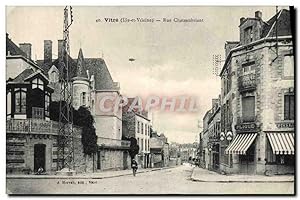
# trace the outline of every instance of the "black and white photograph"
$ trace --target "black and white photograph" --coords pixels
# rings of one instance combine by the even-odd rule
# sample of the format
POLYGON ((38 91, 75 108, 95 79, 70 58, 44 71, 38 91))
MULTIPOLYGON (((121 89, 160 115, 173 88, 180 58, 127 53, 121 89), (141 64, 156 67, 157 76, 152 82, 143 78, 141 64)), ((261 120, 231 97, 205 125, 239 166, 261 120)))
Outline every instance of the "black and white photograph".
POLYGON ((296 195, 296 167, 295 96, 296 92, 295 72, 296 66, 296 8, 290 5, 242 6, 82 6, 76 5, 54 6, 11 6, 5 7, 6 52, 5 64, 6 104, 6 194, 11 195, 248 195, 296 195))

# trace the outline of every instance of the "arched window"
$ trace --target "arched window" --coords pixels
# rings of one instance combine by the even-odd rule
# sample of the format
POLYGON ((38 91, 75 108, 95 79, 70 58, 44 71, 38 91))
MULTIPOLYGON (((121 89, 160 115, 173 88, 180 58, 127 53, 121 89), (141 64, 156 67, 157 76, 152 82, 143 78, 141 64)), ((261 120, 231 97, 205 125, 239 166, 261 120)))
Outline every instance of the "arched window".
POLYGON ((53 82, 57 82, 58 80, 58 73, 56 71, 52 71, 50 75, 50 81, 53 82))
POLYGON ((19 89, 15 91, 15 113, 22 114, 26 114, 26 89, 19 89))

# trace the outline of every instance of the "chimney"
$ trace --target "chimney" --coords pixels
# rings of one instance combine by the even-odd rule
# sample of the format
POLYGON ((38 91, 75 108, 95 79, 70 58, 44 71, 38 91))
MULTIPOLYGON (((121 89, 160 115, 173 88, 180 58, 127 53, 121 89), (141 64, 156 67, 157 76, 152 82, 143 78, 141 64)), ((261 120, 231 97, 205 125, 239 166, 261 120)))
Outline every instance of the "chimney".
POLYGON ((246 18, 242 17, 240 19, 240 23, 241 25, 244 21, 245 19, 246 18))
POLYGON ((20 49, 25 53, 27 58, 30 59, 31 59, 31 46, 33 46, 29 43, 23 43, 19 44, 20 49))
POLYGON ((52 63, 52 41, 50 40, 44 40, 44 64, 49 65, 53 64, 52 63))
POLYGON ((262 12, 260 11, 256 11, 255 14, 255 18, 260 19, 262 19, 262 12))
POLYGON ((64 45, 65 47, 64 43, 65 44, 64 40, 58 40, 58 57, 59 61, 62 61, 64 52, 65 50, 63 49, 65 49, 64 45))

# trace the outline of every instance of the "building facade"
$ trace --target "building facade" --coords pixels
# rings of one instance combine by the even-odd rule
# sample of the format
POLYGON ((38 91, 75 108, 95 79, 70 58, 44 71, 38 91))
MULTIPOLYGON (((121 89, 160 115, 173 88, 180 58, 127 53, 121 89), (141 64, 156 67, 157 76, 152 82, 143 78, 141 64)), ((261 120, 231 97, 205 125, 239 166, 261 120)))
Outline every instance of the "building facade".
POLYGON ((139 146, 139 152, 136 156, 136 160, 137 160, 139 166, 143 168, 149 168, 150 166, 150 129, 151 124, 149 119, 148 118, 148 112, 128 111, 128 107, 124 107, 122 117, 123 115, 123 137, 127 139, 131 138, 132 137, 136 139, 139 146))
POLYGON ((294 56, 290 12, 287 10, 282 10, 265 23, 262 19, 262 13, 257 11, 254 18, 241 18, 239 27, 240 31, 240 40, 237 42, 228 42, 225 44, 226 60, 220 75, 222 80, 221 95, 221 130, 225 136, 229 133, 233 133, 233 139, 230 137, 220 141, 221 147, 220 151, 221 157, 220 170, 226 173, 261 174, 279 174, 294 173, 294 107, 294 97, 295 93, 294 88, 294 56))
POLYGON ((210 110, 208 111, 207 111, 203 118, 203 129, 201 133, 200 134, 200 140, 199 144, 201 144, 200 149, 200 165, 203 169, 204 168, 208 169, 209 167, 210 160, 209 149, 208 142, 209 144, 209 123, 208 123, 211 116, 211 110, 210 110))
MULTIPOLYGON (((31 59, 31 44, 21 44, 19 48, 6 34, 6 69, 7 73, 6 96, 7 100, 6 119, 6 165, 7 173, 25 173, 30 174, 36 172, 39 168, 43 168, 45 173, 52 174, 57 170, 57 140, 59 129, 59 123, 51 120, 50 119, 49 107, 54 89, 50 86, 48 77, 44 74, 42 69, 31 59)), ((81 143, 81 127, 74 127, 74 152, 76 156, 74 157, 75 169, 78 172, 93 172, 95 168, 94 163, 94 157, 90 157, 83 154, 83 147, 81 143)))
POLYGON ((209 165, 208 169, 216 171, 219 171, 220 167, 220 137, 221 127, 220 123, 221 121, 220 102, 220 97, 212 100, 212 103, 211 114, 208 121, 208 146, 209 160, 208 158, 209 165))
POLYGON ((150 151, 151 155, 150 158, 151 167, 164 167, 169 166, 170 155, 169 152, 169 144, 164 134, 162 134, 158 135, 157 133, 153 133, 150 139, 150 151))
POLYGON ((49 77, 51 87, 54 88, 54 92, 52 96, 53 101, 60 101, 60 91, 61 83, 59 77, 62 77, 62 67, 68 58, 70 77, 69 84, 71 84, 73 95, 73 105, 76 110, 81 106, 88 108, 91 112, 94 118, 95 122, 96 133, 98 137, 98 152, 96 156, 96 170, 125 169, 130 165, 130 160, 128 150, 131 142, 122 140, 122 109, 113 109, 115 104, 111 102, 121 97, 120 90, 120 86, 118 82, 114 82, 106 64, 102 58, 84 58, 82 49, 79 50, 77 59, 73 59, 70 55, 64 54, 64 40, 58 40, 58 55, 56 59, 52 59, 52 41, 48 40, 44 40, 44 59, 35 61, 43 69, 45 74, 49 77), (101 109, 100 104, 102 103, 109 108, 107 110, 101 109))

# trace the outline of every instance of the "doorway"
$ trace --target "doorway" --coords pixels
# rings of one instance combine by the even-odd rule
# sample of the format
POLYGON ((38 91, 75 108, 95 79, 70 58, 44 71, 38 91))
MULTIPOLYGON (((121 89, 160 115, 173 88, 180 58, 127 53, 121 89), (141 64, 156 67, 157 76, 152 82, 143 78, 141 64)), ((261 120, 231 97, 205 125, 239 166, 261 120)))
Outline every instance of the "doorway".
POLYGON ((128 169, 128 158, 129 154, 128 151, 124 151, 123 154, 123 167, 124 171, 126 169, 128 169))
POLYGON ((254 141, 253 143, 249 148, 246 153, 246 155, 240 155, 240 173, 243 174, 251 174, 249 175, 255 174, 255 146, 254 141))
POLYGON ((44 144, 35 144, 34 147, 34 169, 35 173, 41 166, 45 172, 46 171, 45 167, 45 163, 46 159, 45 160, 46 153, 45 155, 46 151, 45 153, 46 145, 44 144))

